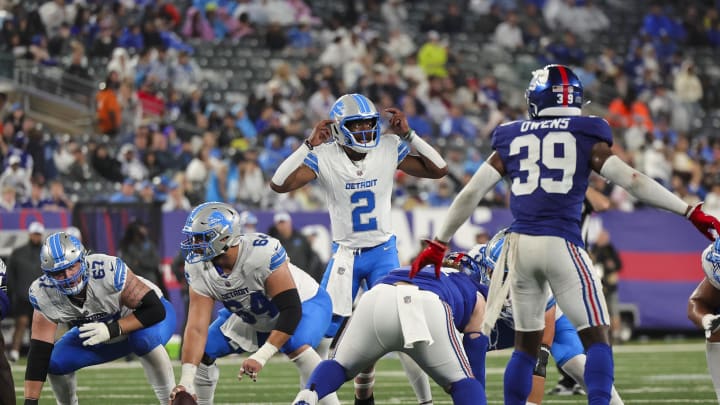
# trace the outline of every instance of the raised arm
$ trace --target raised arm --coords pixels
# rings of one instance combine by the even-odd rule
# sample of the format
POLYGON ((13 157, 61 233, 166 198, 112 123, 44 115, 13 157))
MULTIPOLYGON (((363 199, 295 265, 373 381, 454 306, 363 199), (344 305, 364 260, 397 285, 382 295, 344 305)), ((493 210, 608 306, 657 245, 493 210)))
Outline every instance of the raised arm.
POLYGON ((405 157, 398 166, 399 169, 415 177, 430 178, 436 179, 445 176, 448 172, 448 168, 447 164, 438 152, 413 131, 409 126, 406 116, 402 111, 396 108, 387 108, 383 111, 393 115, 390 119, 390 129, 393 133, 397 134, 406 142, 408 146, 414 147, 419 155, 414 155, 410 154, 405 157))
POLYGON ((603 142, 597 142, 592 150, 591 165, 593 169, 609 180, 622 187, 639 200, 650 205, 687 217, 699 231, 709 239, 713 241, 720 231, 720 221, 702 211, 702 202, 692 207, 658 183, 644 174, 629 166, 618 157, 613 154, 608 144, 603 142))
POLYGON ((317 177, 316 173, 304 163, 309 157, 314 148, 328 141, 331 136, 330 124, 335 121, 329 120, 322 120, 316 124, 309 138, 281 163, 271 179, 270 186, 273 191, 280 193, 290 192, 303 186, 317 177))
POLYGON ((25 401, 25 405, 37 405, 40 397, 43 385, 47 376, 51 356, 54 345, 54 337, 57 329, 57 325, 48 319, 39 311, 35 310, 33 314, 30 348, 25 376, 24 393, 25 401))

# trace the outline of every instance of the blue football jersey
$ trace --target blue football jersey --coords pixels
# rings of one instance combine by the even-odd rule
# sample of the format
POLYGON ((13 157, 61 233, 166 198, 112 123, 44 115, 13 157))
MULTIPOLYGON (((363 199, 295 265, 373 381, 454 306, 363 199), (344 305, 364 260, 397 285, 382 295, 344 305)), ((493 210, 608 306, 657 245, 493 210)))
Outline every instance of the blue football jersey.
POLYGON ((591 169, 591 150, 596 143, 604 142, 612 146, 612 137, 610 127, 604 119, 597 117, 573 116, 531 120, 516 121, 498 126, 492 134, 492 146, 503 162, 511 185, 510 207, 515 220, 509 231, 532 235, 548 235, 561 237, 579 246, 584 246, 581 236, 581 211, 591 169))
POLYGON ((477 301, 478 292, 487 298, 487 287, 476 282, 464 273, 455 271, 446 273, 442 272, 440 278, 436 279, 433 267, 427 267, 419 272, 413 279, 409 278, 410 267, 402 267, 392 271, 380 280, 379 283, 392 284, 401 281, 416 285, 421 290, 430 291, 439 296, 441 300, 449 305, 452 311, 455 326, 459 331, 463 330, 469 321, 477 301))

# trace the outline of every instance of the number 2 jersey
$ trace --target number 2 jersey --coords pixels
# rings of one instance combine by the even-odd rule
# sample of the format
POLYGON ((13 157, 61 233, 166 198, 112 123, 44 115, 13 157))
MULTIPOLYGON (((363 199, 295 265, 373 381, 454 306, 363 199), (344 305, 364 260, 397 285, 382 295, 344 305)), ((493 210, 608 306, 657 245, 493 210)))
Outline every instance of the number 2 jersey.
POLYGON ((391 199, 396 168, 409 152, 408 146, 397 135, 385 134, 381 136, 377 147, 370 150, 362 161, 352 162, 341 146, 335 142, 318 145, 305 159, 304 164, 315 172, 320 183, 325 189, 334 243, 350 248, 359 248, 372 247, 387 242, 392 235, 391 224, 391 199))
MULTIPOLYGON (((211 262, 185 263, 185 275, 189 285, 199 294, 212 298, 223 303, 226 308, 240 317, 258 331, 268 332, 274 329, 278 316, 278 311, 265 290, 265 280, 288 259, 285 249, 278 240, 260 233, 240 235, 238 257, 231 273, 226 275, 211 262)), ((316 281, 304 271, 288 262, 290 272, 296 285, 301 301, 307 301, 316 295, 319 287, 316 281)))
MULTIPOLYGON (((29 290, 29 298, 34 309, 42 313, 46 318, 55 323, 66 323, 75 326, 90 322, 106 322, 119 319, 131 313, 133 309, 121 305, 120 296, 126 285, 128 267, 120 258, 103 254, 90 254, 85 257, 86 272, 87 272, 86 298, 81 308, 72 303, 68 296, 59 291, 45 275, 41 276, 32 283, 29 290)), ((158 287, 149 281, 137 275, 135 276, 151 288, 161 298, 162 294, 158 287)))
POLYGON ((509 231, 532 235, 548 235, 561 237, 579 246, 584 246, 581 234, 581 211, 591 169, 591 150, 597 142, 604 142, 612 146, 612 135, 609 125, 604 119, 597 117, 574 116, 570 117, 550 117, 543 119, 516 121, 498 126, 492 134, 492 147, 499 154, 511 183, 510 208, 515 219, 509 231))

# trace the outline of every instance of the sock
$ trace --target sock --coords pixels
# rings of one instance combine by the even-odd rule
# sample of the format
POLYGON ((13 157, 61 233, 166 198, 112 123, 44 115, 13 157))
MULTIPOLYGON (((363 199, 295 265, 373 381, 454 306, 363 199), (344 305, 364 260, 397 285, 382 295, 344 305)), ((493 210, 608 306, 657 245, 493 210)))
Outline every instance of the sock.
POLYGON ((212 405, 214 400, 214 394, 215 388, 219 379, 219 367, 214 363, 209 366, 200 362, 197 368, 195 380, 195 387, 198 405, 212 405))
MULTIPOLYGON (((320 357, 312 348, 308 347, 308 348, 291 360, 293 361, 298 369, 300 376, 300 384, 301 388, 305 387, 312 373, 321 361, 322 361, 320 357)), ((325 405, 339 405, 339 401, 336 394, 333 392, 320 400, 318 404, 325 405)))
POLYGON ((573 385, 576 383, 583 387, 587 392, 587 387, 585 381, 584 375, 586 363, 586 357, 584 354, 580 354, 573 357, 560 366, 563 371, 573 380, 573 385))
POLYGON ((537 361, 536 357, 520 351, 515 350, 512 355, 505 370, 504 377, 504 391, 505 405, 525 405, 532 388, 532 379, 533 371, 537 361))
POLYGON ((349 378, 347 376, 346 371, 336 360, 325 360, 320 362, 312 373, 306 385, 306 388, 314 391, 318 394, 318 398, 321 399, 330 394, 338 390, 349 378))
POLYGON ((428 377, 422 369, 411 357, 404 353, 398 352, 400 362, 406 374, 415 394, 419 404, 432 404, 432 396, 431 389, 428 377))
POLYGON ((711 376, 714 388, 719 402, 720 402, 720 342, 706 342, 706 356, 709 372, 711 376))
POLYGON ((482 385, 483 389, 485 389, 485 367, 486 355, 489 343, 489 338, 484 335, 471 339, 470 334, 465 334, 463 340, 463 346, 470 363, 475 379, 479 381, 482 385))
POLYGON ((362 372, 358 373, 354 380, 355 398, 360 399, 367 399, 372 397, 375 378, 374 367, 367 372, 362 372))
POLYGON ((316 347, 316 351, 322 360, 329 359, 330 349, 331 344, 334 338, 330 337, 325 337, 323 338, 322 338, 317 348, 316 347))
POLYGON ((584 376, 587 387, 588 401, 588 405, 608 405, 610 400, 613 381, 613 362, 612 351, 609 345, 602 343, 595 343, 588 348, 586 356, 586 366, 584 376))
POLYGON ((371 393, 370 397, 369 397, 365 399, 361 399, 355 398, 354 403, 354 405, 375 405, 374 397, 371 393))
POLYGON ((487 403, 485 392, 480 382, 476 379, 467 378, 454 383, 453 382, 450 392, 454 405, 486 405, 487 403))
POLYGON ((155 392, 156 396, 161 404, 166 404, 169 400, 170 394, 175 385, 175 379, 172 365, 167 352, 164 346, 158 345, 148 353, 139 357, 140 361, 142 365, 147 379, 155 392))
POLYGON ((77 388, 77 384, 75 374, 73 371, 72 373, 61 375, 48 374, 47 376, 49 380, 58 405, 78 405, 77 388))

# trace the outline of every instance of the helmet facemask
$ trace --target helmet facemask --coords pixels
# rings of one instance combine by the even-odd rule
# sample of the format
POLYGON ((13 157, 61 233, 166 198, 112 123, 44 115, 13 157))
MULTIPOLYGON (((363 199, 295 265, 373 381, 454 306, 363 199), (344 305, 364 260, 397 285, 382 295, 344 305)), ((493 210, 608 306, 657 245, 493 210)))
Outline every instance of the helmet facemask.
POLYGON ((86 252, 81 242, 74 237, 63 232, 59 232, 49 236, 45 241, 41 249, 41 267, 48 280, 62 293, 66 295, 77 295, 84 289, 87 283, 88 279, 87 267, 85 261, 86 252), (75 273, 68 277, 68 273, 78 267, 75 273))
POLYGON ((357 94, 350 94, 340 97, 334 104, 329 117, 335 121, 331 126, 331 132, 336 142, 353 150, 359 153, 367 153, 372 149, 378 146, 380 139, 381 128, 380 121, 380 116, 373 103, 364 96, 357 94), (363 121, 361 129, 353 128, 358 124, 357 121, 363 121))

